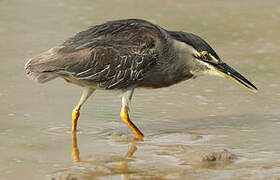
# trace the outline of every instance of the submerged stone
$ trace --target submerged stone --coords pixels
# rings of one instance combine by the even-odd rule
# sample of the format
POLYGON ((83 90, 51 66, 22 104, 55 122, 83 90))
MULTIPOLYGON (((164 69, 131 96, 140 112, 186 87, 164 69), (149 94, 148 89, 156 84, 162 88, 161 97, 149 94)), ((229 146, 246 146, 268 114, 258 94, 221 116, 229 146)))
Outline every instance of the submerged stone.
POLYGON ((207 154, 201 156, 201 161, 203 162, 207 162, 224 161, 228 161, 232 160, 237 159, 237 156, 234 154, 225 149, 223 151, 217 152, 211 152, 207 154))

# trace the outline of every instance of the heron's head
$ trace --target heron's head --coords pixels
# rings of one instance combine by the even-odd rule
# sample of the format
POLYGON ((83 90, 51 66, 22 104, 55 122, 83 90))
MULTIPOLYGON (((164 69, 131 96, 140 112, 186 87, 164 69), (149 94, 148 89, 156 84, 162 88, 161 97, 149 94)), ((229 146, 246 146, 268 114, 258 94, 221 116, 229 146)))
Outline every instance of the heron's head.
POLYGON ((217 54, 210 46, 208 43, 198 36, 190 33, 180 32, 169 32, 172 37, 178 41, 182 42, 186 44, 188 48, 187 53, 185 56, 191 57, 191 58, 195 65, 190 66, 190 72, 194 71, 193 72, 194 75, 205 74, 211 74, 220 76, 225 77, 232 80, 242 86, 250 90, 256 91, 257 89, 253 84, 242 75, 231 67, 222 61, 217 54))

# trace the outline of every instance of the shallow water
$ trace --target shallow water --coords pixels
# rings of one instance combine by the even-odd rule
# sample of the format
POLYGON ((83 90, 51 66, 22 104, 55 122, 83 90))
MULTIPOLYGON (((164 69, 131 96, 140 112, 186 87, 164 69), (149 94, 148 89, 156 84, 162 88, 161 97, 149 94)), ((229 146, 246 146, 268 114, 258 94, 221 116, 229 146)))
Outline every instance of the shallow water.
POLYGON ((222 1, 218 0, 208 1, 182 1, 178 0, 150 1, 122 1, 26 0, 0 0, 0 102, 1 106, 0 115, 0 179, 110 179, 156 179, 160 180, 173 179, 280 179, 280 87, 279 54, 280 47, 279 28, 280 9, 279 2, 275 0, 222 1), (193 32, 200 35, 207 40, 224 60, 248 77, 259 89, 257 94, 252 93, 228 80, 215 77, 202 77, 167 88, 155 90, 136 90, 133 98, 131 115, 133 120, 146 135, 144 141, 134 141, 132 133, 119 118, 120 97, 117 93, 98 91, 91 97, 82 109, 77 136, 73 136, 74 144, 72 153, 71 112, 81 94, 81 89, 58 79, 47 84, 39 85, 26 78, 23 69, 24 63, 30 58, 62 42, 73 34, 90 26, 110 20, 130 17, 144 18, 169 29, 193 32), (219 152, 225 149, 236 155, 235 159, 210 163, 202 161, 202 157, 212 152, 219 152))

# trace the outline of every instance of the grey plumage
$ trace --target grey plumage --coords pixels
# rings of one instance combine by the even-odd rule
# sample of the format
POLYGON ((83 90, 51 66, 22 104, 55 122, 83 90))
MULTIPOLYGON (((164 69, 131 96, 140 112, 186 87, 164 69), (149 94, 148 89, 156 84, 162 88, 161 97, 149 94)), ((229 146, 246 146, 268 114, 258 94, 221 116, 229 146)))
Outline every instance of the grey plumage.
POLYGON ((217 74, 231 79, 243 86, 251 90, 256 90, 257 88, 243 76, 221 60, 217 54, 208 43, 198 36, 190 33, 172 31, 168 31, 147 21, 136 19, 128 19, 124 20, 113 21, 98 25, 77 34, 59 46, 53 48, 28 61, 25 67, 28 76, 40 83, 44 83, 60 76, 69 82, 83 87, 83 93, 78 104, 72 112, 72 131, 75 132, 77 127, 77 121, 79 117, 81 107, 96 89, 118 89, 123 91, 122 102, 122 106, 120 114, 124 122, 128 125, 138 138, 143 138, 143 134, 130 120, 128 113, 130 102, 135 88, 139 87, 152 88, 159 88, 169 86, 174 84, 197 76, 203 74, 217 74))
POLYGON ((171 85, 187 78, 191 78, 194 75, 185 70, 185 64, 177 64, 173 62, 178 58, 171 45, 174 39, 191 45, 199 50, 205 49, 208 50, 218 57, 209 45, 196 35, 180 32, 168 31, 147 21, 135 19, 130 19, 126 20, 112 21, 104 24, 95 26, 85 31, 83 31, 66 41, 60 46, 54 48, 32 59, 27 63, 25 68, 28 75, 39 83, 43 83, 60 76, 69 82, 83 86, 95 86, 99 88, 110 89, 125 89, 131 86, 157 88, 171 85))

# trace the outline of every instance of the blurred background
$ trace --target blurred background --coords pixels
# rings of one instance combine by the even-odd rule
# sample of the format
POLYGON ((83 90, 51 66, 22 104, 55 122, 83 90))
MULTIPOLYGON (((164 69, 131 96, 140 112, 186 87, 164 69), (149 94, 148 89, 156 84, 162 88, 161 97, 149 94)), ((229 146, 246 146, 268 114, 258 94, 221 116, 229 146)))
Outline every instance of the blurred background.
POLYGON ((0 164, 0 179, 70 179, 74 177, 78 179, 200 179, 280 179, 280 148, 279 143, 280 133, 280 77, 279 66, 280 38, 279 33, 280 5, 278 0, 236 0, 232 1, 214 0, 156 0, 152 1, 120 0, 79 0, 0 0, 0 164), (27 79, 24 70, 24 65, 28 59, 61 43, 78 32, 107 21, 127 18, 140 18, 148 20, 169 30, 192 32, 202 37, 212 46, 223 60, 243 74, 259 88, 258 94, 252 93, 230 81, 222 78, 205 76, 167 88, 155 90, 136 90, 132 103, 132 119, 146 136, 145 141, 137 143, 137 151, 128 159, 122 159, 133 144, 129 139, 133 135, 119 117, 119 112, 121 103, 119 94, 114 92, 97 91, 82 108, 79 123, 78 141, 81 163, 72 163, 71 150, 71 112, 81 96, 82 89, 58 79, 42 85, 27 79), (201 165, 200 156, 207 152, 223 150, 225 148, 239 157, 229 164, 215 165, 210 167, 201 165), (117 168, 121 161, 126 162, 121 170, 117 168))

